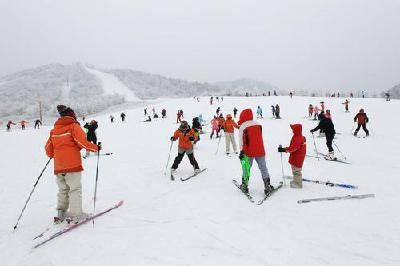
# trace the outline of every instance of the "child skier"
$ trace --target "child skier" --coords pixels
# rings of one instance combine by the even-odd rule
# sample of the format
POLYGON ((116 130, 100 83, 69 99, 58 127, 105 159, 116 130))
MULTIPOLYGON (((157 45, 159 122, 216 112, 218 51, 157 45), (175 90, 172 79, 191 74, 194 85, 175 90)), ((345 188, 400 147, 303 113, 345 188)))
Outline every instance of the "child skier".
POLYGON ((318 118, 319 113, 320 111, 318 105, 315 105, 314 108, 314 120, 317 120, 318 118))
POLYGON ((275 115, 276 119, 280 119, 281 118, 280 115, 280 106, 277 104, 276 103, 275 110, 275 115))
POLYGON ((57 178, 57 184, 59 188, 57 206, 58 212, 54 222, 60 222, 64 220, 68 209, 69 209, 69 215, 74 223, 78 222, 86 216, 82 211, 82 193, 81 176, 83 171, 80 150, 83 148, 97 153, 102 147, 91 143, 86 140, 85 133, 80 126, 76 119, 76 115, 72 109, 63 105, 58 105, 57 109, 61 117, 56 122, 53 129, 50 132, 50 136, 47 141, 45 148, 47 156, 54 159, 54 173, 57 178))
POLYGON ((41 124, 42 126, 42 122, 38 119, 36 120, 35 121, 34 128, 37 129, 35 128, 39 129, 40 127, 41 124))
POLYGON ((21 129, 24 130, 25 130, 26 126, 26 123, 29 123, 27 121, 23 120, 19 122, 21 125, 21 129))
POLYGON ((318 130, 322 130, 325 134, 326 140, 326 144, 328 148, 328 153, 325 157, 325 159, 330 160, 335 160, 336 158, 334 155, 334 150, 332 146, 332 144, 335 134, 336 134, 332 120, 324 116, 326 115, 320 115, 321 118, 318 125, 313 129, 309 131, 312 133, 318 130))
POLYGON ((273 105, 271 105, 272 116, 274 119, 275 115, 275 110, 276 112, 275 107, 274 105, 273 105))
POLYGON ((313 116, 313 112, 314 108, 311 103, 310 105, 309 103, 308 112, 308 117, 312 117, 313 116))
POLYGON ((346 102, 341 103, 345 105, 345 112, 349 112, 349 104, 350 100, 349 102, 347 98, 345 101, 346 102))
MULTIPOLYGON (((98 125, 97 121, 93 120, 89 123, 86 123, 83 127, 87 129, 86 137, 87 141, 97 145, 97 137, 96 132, 95 132, 98 127, 98 125)), ((90 155, 90 151, 88 150, 86 150, 86 153, 85 158, 89 156, 90 155)))
POLYGON ((257 118, 263 118, 262 113, 262 108, 259 106, 258 105, 257 112, 257 118))
POLYGON ((123 113, 120 114, 120 116, 123 123, 125 120, 126 115, 123 113))
POLYGON ((239 127, 235 121, 232 118, 231 114, 226 115, 226 119, 223 126, 224 128, 225 135, 226 149, 226 154, 229 155, 230 153, 230 143, 232 143, 233 149, 236 154, 238 154, 237 150, 236 141, 235 143, 234 129, 236 128, 238 129, 239 127))
POLYGON ((162 113, 161 111, 162 118, 166 118, 166 109, 162 109, 162 113))
POLYGON ((290 142, 290 146, 285 148, 280 145, 278 148, 278 152, 290 152, 289 163, 291 166, 293 175, 293 179, 290 183, 291 188, 302 188, 302 166, 305 158, 306 152, 306 138, 302 134, 302 124, 292 124, 290 126, 293 132, 293 136, 290 142))
POLYGON ((212 131, 210 135, 210 139, 212 139, 213 135, 218 132, 218 121, 216 116, 214 116, 214 117, 211 121, 211 123, 212 131))
POLYGON ((194 144, 196 144, 199 140, 200 142, 200 134, 202 130, 202 127, 198 117, 194 117, 196 118, 193 118, 192 123, 192 129, 194 130, 196 137, 196 138, 193 143, 194 144))
POLYGON ((10 120, 10 122, 9 120, 6 126, 7 127, 7 131, 10 131, 11 129, 11 125, 17 125, 14 123, 10 120))
POLYGON ((234 116, 234 118, 236 118, 238 110, 235 106, 233 110, 234 116))
POLYGON ((194 172, 199 174, 200 169, 196 160, 194 156, 192 140, 193 142, 197 138, 193 129, 191 129, 186 121, 182 121, 179 128, 175 132, 173 136, 171 137, 171 141, 175 141, 175 140, 179 139, 178 150, 178 154, 174 160, 174 162, 171 168, 171 174, 175 173, 177 168, 185 154, 186 153, 192 166, 194 167, 194 172))
POLYGON ((248 183, 250 175, 250 169, 252 165, 254 160, 256 160, 261 173, 262 178, 264 182, 264 190, 265 194, 269 194, 274 188, 270 184, 270 176, 266 164, 265 157, 265 153, 263 140, 262 133, 262 126, 253 120, 253 113, 251 109, 246 109, 241 112, 240 117, 238 124, 240 126, 239 131, 239 146, 241 151, 239 157, 241 161, 243 170, 241 189, 244 193, 248 193, 248 183))
POLYGON ((222 113, 221 113, 218 118, 218 125, 217 138, 221 136, 219 136, 220 131, 224 129, 223 127, 225 120, 222 113))
POLYGON ((361 126, 368 137, 369 136, 369 132, 367 128, 366 129, 366 124, 367 124, 369 120, 365 112, 364 113, 364 109, 360 109, 359 113, 354 117, 354 121, 356 124, 356 121, 358 125, 354 133, 354 136, 357 136, 357 134, 360 129, 361 126))

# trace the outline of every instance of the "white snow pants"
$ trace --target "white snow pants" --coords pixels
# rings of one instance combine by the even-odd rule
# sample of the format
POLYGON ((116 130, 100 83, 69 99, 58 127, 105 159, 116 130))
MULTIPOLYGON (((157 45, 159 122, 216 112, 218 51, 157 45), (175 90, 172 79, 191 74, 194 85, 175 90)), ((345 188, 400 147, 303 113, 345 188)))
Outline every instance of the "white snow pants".
POLYGON ((226 151, 226 153, 229 153, 230 151, 230 143, 232 143, 233 148, 234 152, 237 152, 237 147, 236 145, 234 133, 229 133, 225 132, 226 151))
POLYGON ((82 195, 81 176, 81 172, 74 172, 72 173, 61 173, 56 175, 57 179, 57 183, 59 190, 58 195, 57 210, 62 210, 67 211, 69 206, 69 216, 74 217, 82 215, 82 195))

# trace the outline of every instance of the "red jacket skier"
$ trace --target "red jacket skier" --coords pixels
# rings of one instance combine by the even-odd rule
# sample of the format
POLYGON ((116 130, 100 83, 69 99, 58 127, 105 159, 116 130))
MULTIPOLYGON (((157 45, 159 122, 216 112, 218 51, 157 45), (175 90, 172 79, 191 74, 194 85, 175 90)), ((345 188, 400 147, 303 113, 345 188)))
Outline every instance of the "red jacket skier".
POLYGON ((302 168, 306 153, 306 138, 302 134, 302 124, 293 124, 289 126, 292 128, 293 134, 289 147, 283 148, 279 145, 278 152, 290 152, 289 162, 292 168, 293 180, 290 184, 292 188, 302 188, 302 168))

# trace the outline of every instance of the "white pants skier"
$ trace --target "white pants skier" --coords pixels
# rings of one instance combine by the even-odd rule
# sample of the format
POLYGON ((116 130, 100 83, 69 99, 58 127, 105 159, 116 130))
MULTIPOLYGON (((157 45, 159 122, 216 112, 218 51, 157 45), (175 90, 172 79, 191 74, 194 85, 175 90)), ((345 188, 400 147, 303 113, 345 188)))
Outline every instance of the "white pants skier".
POLYGON ((82 216, 82 193, 81 176, 81 172, 73 172, 71 173, 61 173, 56 175, 57 179, 57 184, 59 189, 58 196, 57 209, 65 212, 69 209, 69 216, 74 217, 78 217, 82 216))
POLYGON ((226 151, 227 155, 228 154, 230 153, 230 145, 232 142, 232 146, 235 153, 237 153, 237 149, 234 133, 229 133, 225 132, 226 151))

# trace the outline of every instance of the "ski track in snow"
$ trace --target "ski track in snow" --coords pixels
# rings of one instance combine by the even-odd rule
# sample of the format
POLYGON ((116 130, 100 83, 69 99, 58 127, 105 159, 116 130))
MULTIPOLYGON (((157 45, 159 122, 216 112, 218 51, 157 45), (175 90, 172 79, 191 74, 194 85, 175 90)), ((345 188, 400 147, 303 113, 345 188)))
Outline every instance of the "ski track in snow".
MULTIPOLYGON (((5 266, 26 265, 55 265, 59 266, 82 265, 175 265, 285 266, 336 265, 364 266, 381 265, 400 265, 400 211, 398 150, 400 146, 399 126, 389 121, 387 115, 399 116, 400 102, 396 100, 386 102, 382 99, 351 99, 350 113, 343 112, 343 98, 275 97, 261 97, 253 98, 225 97, 223 102, 210 106, 206 97, 198 103, 193 99, 172 99, 154 103, 157 112, 166 107, 168 118, 145 123, 142 106, 111 113, 116 117, 114 124, 109 123, 109 114, 87 117, 99 121, 98 138, 103 144, 104 152, 114 152, 109 156, 100 156, 97 209, 101 211, 122 199, 126 200, 122 207, 97 219, 94 227, 88 223, 34 250, 32 238, 46 228, 55 213, 57 187, 51 163, 41 179, 15 233, 12 229, 31 189, 47 160, 43 149, 51 128, 45 125, 39 130, 20 130, 15 128, 10 132, 0 132, 2 170, 0 174, 0 214, 0 264, 5 266), (357 190, 330 187, 304 182, 302 191, 283 187, 261 206, 250 203, 232 184, 232 179, 240 180, 241 166, 236 156, 226 157, 224 138, 216 155, 218 138, 210 140, 209 135, 203 135, 195 150, 195 155, 200 167, 208 170, 184 183, 178 179, 190 175, 193 171, 186 156, 180 165, 174 182, 163 175, 170 145, 169 139, 177 127, 175 115, 178 109, 183 109, 185 118, 190 121, 201 113, 208 122, 219 105, 224 114, 230 113, 235 105, 238 109, 263 107, 265 119, 256 120, 263 125, 267 163, 273 185, 282 180, 280 154, 276 151, 279 144, 287 146, 292 135, 289 123, 303 123, 303 135, 307 137, 307 154, 314 154, 313 141, 309 130, 316 126, 316 122, 303 117, 309 103, 314 104, 325 100, 327 108, 331 110, 337 133, 336 143, 352 164, 348 165, 307 157, 303 169, 303 175, 311 179, 358 185, 357 190), (358 108, 364 108, 369 116, 371 137, 359 139, 352 136, 353 118, 358 108), (297 204, 298 199, 375 193, 375 198, 353 200, 297 204), (270 114, 270 105, 280 103, 282 120, 267 119, 270 114), (127 114, 126 122, 122 123, 119 116, 121 111, 127 114)), ((83 159, 83 207, 86 212, 91 212, 97 159, 83 159)), ((256 201, 263 196, 263 185, 258 168, 253 165, 249 188, 256 201)), ((318 150, 326 153, 325 138, 316 138, 318 150)), ((291 176, 290 167, 287 162, 288 155, 284 154, 284 173, 291 176)), ((176 141, 172 150, 170 165, 177 153, 176 141)))
POLYGON ((86 67, 87 71, 92 74, 94 75, 102 81, 103 86, 104 94, 108 95, 117 94, 122 95, 125 97, 126 101, 133 102, 142 101, 134 94, 135 93, 131 90, 120 81, 115 75, 86 67))

